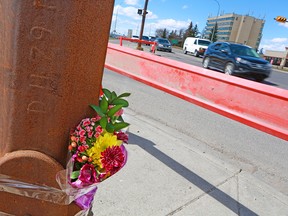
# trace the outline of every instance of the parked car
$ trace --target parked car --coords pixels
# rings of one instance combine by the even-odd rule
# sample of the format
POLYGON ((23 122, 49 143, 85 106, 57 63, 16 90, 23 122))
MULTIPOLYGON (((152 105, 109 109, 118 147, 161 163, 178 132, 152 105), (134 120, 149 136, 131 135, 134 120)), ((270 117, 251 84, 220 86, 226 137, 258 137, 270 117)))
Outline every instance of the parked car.
POLYGON ((135 39, 139 39, 139 36, 135 35, 134 35, 130 38, 135 39))
POLYGON ((198 57, 201 55, 202 56, 208 47, 211 43, 211 41, 207 39, 198 38, 192 37, 187 37, 184 42, 183 46, 183 50, 184 54, 191 53, 195 56, 198 57))
POLYGON ((235 75, 245 77, 252 78, 260 82, 269 77, 272 69, 272 67, 270 63, 260 57, 256 50, 248 46, 234 43, 226 42, 216 42, 211 44, 205 52, 203 59, 202 64, 204 68, 214 68, 222 71, 226 74, 231 75, 235 75))
POLYGON ((156 37, 152 36, 149 36, 149 40, 152 42, 155 41, 156 37))
POLYGON ((172 52, 172 46, 168 39, 162 38, 156 38, 155 40, 156 44, 156 48, 157 52, 159 50, 165 51, 172 52))
MULTIPOLYGON (((149 37, 148 36, 144 36, 143 34, 142 39, 142 40, 149 41, 150 41, 149 37)), ((144 45, 150 46, 149 42, 148 44, 146 44, 144 45)))

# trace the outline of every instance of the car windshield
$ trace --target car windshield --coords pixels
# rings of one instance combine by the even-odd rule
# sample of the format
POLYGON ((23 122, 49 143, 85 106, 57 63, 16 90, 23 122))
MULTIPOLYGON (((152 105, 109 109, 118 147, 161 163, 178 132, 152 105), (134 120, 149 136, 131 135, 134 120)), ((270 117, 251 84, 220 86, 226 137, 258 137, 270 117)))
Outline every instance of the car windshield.
POLYGON ((231 49, 232 53, 233 53, 237 55, 242 56, 257 57, 257 58, 260 57, 258 53, 253 49, 249 47, 240 45, 231 45, 231 49))
POLYGON ((166 39, 158 39, 158 42, 161 43, 165 43, 169 44, 170 42, 166 39))
POLYGON ((142 36, 142 39, 145 40, 149 40, 149 37, 147 36, 142 36))
POLYGON ((202 40, 198 40, 198 45, 207 46, 209 46, 211 42, 210 41, 202 40))

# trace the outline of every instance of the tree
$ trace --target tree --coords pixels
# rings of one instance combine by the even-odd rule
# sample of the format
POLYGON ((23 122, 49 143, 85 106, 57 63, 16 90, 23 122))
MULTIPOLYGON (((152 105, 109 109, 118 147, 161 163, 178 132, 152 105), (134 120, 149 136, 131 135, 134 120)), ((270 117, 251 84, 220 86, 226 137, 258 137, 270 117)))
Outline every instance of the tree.
POLYGON ((157 37, 167 38, 167 35, 169 35, 169 31, 165 28, 163 29, 156 29, 155 34, 157 37))
POLYGON ((167 36, 169 33, 169 32, 165 27, 163 33, 162 38, 167 38, 167 36))
POLYGON ((184 39, 188 37, 193 37, 194 33, 193 32, 193 25, 192 21, 191 21, 188 27, 185 31, 184 35, 184 39))
POLYGON ((192 32, 193 30, 193 37, 198 37, 199 33, 200 33, 198 28, 197 24, 196 24, 193 29, 192 32))
POLYGON ((218 25, 216 21, 215 25, 211 30, 211 32, 209 36, 209 40, 213 42, 216 42, 218 38, 217 39, 218 25))
POLYGON ((155 33, 156 37, 162 37, 164 29, 156 29, 155 33))
POLYGON ((179 30, 178 38, 179 37, 181 39, 183 39, 185 30, 183 28, 179 30))
POLYGON ((178 39, 177 30, 172 30, 168 37, 170 39, 178 39))

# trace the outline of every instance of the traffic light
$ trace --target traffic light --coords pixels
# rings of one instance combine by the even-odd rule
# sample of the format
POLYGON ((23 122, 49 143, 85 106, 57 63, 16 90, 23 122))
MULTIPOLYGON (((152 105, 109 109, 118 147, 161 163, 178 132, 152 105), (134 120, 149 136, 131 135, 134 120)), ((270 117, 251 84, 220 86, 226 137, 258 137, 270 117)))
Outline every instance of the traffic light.
POLYGON ((284 23, 287 22, 287 18, 280 16, 276 16, 278 17, 274 18, 276 21, 284 23))
POLYGON ((138 9, 138 12, 136 12, 140 15, 142 15, 142 11, 144 11, 142 9, 138 9))

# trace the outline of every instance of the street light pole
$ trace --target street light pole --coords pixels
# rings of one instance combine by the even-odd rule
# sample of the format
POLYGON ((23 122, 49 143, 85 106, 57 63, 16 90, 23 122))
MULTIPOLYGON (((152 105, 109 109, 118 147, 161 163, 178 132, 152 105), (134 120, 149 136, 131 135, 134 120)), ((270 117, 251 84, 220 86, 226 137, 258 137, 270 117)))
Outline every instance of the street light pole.
POLYGON ((115 24, 114 29, 115 34, 116 32, 117 21, 118 15, 118 11, 119 7, 117 7, 116 15, 115 19, 115 23, 114 26, 115 24))
MULTIPOLYGON (((147 11, 148 3, 149 0, 145 0, 145 3, 143 11, 142 20, 141 27, 140 31, 139 40, 142 40, 142 37, 144 29, 146 15, 147 11)), ((143 48, 141 46, 141 42, 138 42, 138 44, 137 49, 139 50, 143 50, 143 48)))
POLYGON ((115 7, 117 7, 115 19, 114 28, 114 32, 117 33, 117 29, 116 26, 117 28, 118 15, 119 7, 122 7, 120 6, 124 3, 122 2, 115 7))
POLYGON ((218 1, 219 0, 214 0, 218 5, 218 9, 216 17, 216 21, 213 29, 211 37, 211 41, 214 42, 213 39, 214 37, 216 24, 218 19, 220 9, 220 5, 218 1))

